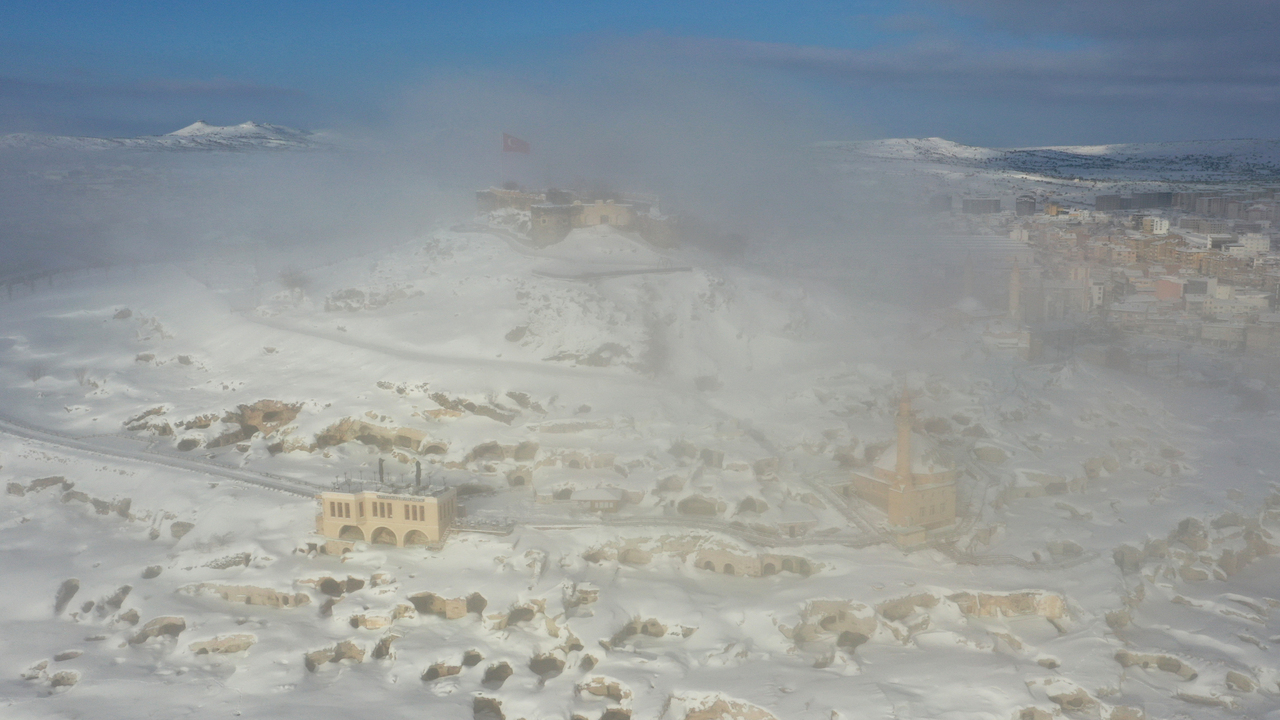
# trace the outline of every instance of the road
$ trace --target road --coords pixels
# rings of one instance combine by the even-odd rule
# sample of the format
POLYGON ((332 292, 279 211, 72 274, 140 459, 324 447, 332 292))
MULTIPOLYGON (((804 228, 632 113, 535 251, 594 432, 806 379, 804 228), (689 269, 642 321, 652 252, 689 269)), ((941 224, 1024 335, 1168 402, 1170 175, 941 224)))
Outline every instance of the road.
POLYGON ((224 479, 308 498, 313 497, 322 489, 303 482, 273 475, 229 467, 194 458, 186 458, 163 454, 145 447, 129 448, 126 443, 132 442, 115 436, 95 436, 79 438, 36 427, 7 416, 0 416, 0 433, 29 440, 106 457, 145 463, 224 479))
POLYGON ((615 372, 602 368, 573 367, 541 362, 535 362, 457 355, 449 355, 393 346, 367 340, 361 340, 339 331, 330 331, 299 325, 274 318, 262 317, 247 313, 241 313, 241 317, 250 322, 279 330, 312 337, 409 361, 470 368, 480 368, 501 371, 527 373, 581 381, 585 378, 598 379, 651 389, 657 384, 641 377, 615 372))

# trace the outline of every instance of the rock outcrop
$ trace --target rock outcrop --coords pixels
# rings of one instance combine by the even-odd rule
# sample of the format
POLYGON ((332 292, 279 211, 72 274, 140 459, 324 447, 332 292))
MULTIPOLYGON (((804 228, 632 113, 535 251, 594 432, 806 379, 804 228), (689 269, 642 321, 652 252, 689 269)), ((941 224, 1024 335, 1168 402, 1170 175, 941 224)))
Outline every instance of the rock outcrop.
POLYGON ((55 596, 55 602, 54 611, 55 615, 61 615, 80 588, 80 584, 78 579, 72 578, 64 581, 60 586, 55 596))
POLYGON ((305 593, 290 593, 252 586, 221 585, 209 583, 200 583, 184 587, 183 591, 195 594, 206 592, 214 593, 229 602, 279 608, 294 608, 310 604, 311 598, 305 593))
POLYGON ((204 641, 189 644, 189 650, 197 655, 211 654, 231 654, 246 651, 258 640, 253 634, 234 634, 232 635, 220 636, 204 641))
POLYGON ((309 671, 314 672, 322 665, 328 663, 335 663, 345 660, 350 660, 356 663, 362 663, 365 656, 365 650, 351 641, 342 641, 330 648, 326 648, 305 654, 304 659, 304 664, 309 671))
POLYGON ((160 637, 178 637, 186 628, 185 619, 179 616, 161 616, 151 620, 129 640, 130 644, 141 644, 153 638, 160 637))

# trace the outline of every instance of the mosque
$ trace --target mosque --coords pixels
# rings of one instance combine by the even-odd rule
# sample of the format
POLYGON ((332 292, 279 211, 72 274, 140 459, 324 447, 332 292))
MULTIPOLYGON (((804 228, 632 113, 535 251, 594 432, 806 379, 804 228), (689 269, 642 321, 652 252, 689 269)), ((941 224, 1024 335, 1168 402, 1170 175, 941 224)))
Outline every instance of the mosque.
POLYGON ((854 471, 846 490, 885 511, 890 526, 898 537, 900 544, 911 546, 923 544, 929 531, 948 527, 956 522, 956 470, 938 451, 912 432, 912 414, 910 394, 904 392, 900 400, 897 416, 897 441, 878 456, 868 472, 854 471))

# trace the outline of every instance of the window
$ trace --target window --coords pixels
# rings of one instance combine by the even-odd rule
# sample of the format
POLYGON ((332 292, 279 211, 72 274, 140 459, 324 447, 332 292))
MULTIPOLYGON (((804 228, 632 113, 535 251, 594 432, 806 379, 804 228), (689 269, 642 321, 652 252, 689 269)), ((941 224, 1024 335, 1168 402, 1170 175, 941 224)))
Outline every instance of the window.
POLYGON ((336 507, 336 503, 330 500, 329 505, 329 516, 337 516, 336 507))
POLYGON ((350 503, 343 503, 344 507, 344 518, 351 518, 351 508, 350 503))
POLYGON ((404 507, 404 520, 411 520, 411 513, 410 506, 406 504, 404 507))

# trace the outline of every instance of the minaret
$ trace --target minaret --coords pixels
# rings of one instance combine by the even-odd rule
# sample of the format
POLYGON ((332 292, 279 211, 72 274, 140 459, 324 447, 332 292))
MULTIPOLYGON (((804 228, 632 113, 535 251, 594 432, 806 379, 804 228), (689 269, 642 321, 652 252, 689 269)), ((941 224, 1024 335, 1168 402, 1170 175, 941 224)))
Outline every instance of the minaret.
POLYGON ((1009 280, 1008 293, 1008 311, 1010 319, 1017 324, 1022 324, 1022 312, 1020 300, 1021 288, 1021 272, 1015 257, 1013 264, 1009 280))
POLYGON ((895 486, 908 486, 912 484, 912 463, 911 448, 912 414, 909 394, 905 389, 901 396, 897 417, 897 458, 895 472, 895 486))

